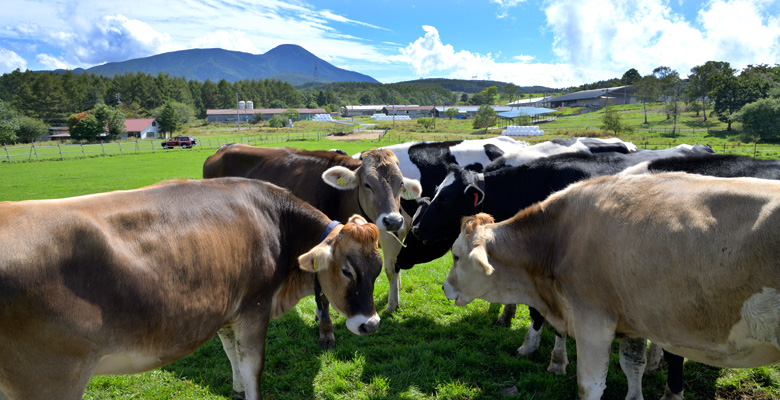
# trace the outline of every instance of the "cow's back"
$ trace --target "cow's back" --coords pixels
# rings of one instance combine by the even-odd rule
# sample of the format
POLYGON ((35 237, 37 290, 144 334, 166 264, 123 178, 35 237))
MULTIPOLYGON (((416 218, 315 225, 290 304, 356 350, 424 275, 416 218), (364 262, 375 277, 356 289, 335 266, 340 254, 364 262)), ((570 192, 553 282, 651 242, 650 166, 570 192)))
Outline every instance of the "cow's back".
POLYGON ((148 367, 156 367, 188 354, 213 336, 229 312, 237 307, 241 296, 254 292, 273 293, 273 267, 278 261, 274 252, 279 250, 277 222, 268 218, 278 218, 282 196, 267 196, 269 190, 281 193, 280 189, 251 180, 200 181, 195 185, 174 182, 137 190, 64 199, 0 203, 0 237, 4 244, 0 252, 0 340, 0 352, 7 355, 16 341, 32 338, 23 348, 34 349, 36 340, 59 340, 79 355, 95 346, 139 354, 139 362, 149 362, 148 367), (122 344, 114 343, 117 332, 122 332, 122 344), (58 322, 63 319, 77 322, 67 326, 58 322), (144 352, 155 355, 154 359, 143 359, 144 352), (182 311, 191 312, 190 318, 181 318, 182 311))
MULTIPOLYGON (((342 166, 354 171, 361 166, 361 161, 338 153, 326 151, 309 151, 286 147, 278 148, 257 147, 239 144, 229 144, 222 147, 204 163, 203 178, 234 176, 263 180, 287 189, 297 197, 307 202, 323 212, 330 218, 345 220, 355 212, 343 212, 343 198, 352 193, 337 190, 325 183, 322 177, 323 172, 334 166, 342 166)), ((358 199, 351 199, 354 203, 358 199)))
MULTIPOLYGON (((559 219, 555 230, 566 233, 552 258, 561 260, 551 272, 562 281, 578 283, 564 287, 572 302, 587 298, 609 306, 618 318, 617 331, 650 339, 675 353, 713 365, 736 367, 754 365, 745 354, 719 360, 716 351, 722 351, 732 345, 741 346, 747 340, 734 330, 743 318, 764 332, 770 346, 778 346, 776 336, 780 331, 780 316, 776 304, 780 304, 780 265, 777 261, 780 257, 780 185, 772 181, 748 178, 724 179, 678 173, 599 178, 572 186, 553 195, 541 205, 546 211, 559 219), (751 302, 758 302, 760 308, 745 314, 744 307, 751 302), (694 348, 712 348, 712 353, 694 351, 694 348)), ((775 349, 769 356, 780 356, 780 349, 775 349)))

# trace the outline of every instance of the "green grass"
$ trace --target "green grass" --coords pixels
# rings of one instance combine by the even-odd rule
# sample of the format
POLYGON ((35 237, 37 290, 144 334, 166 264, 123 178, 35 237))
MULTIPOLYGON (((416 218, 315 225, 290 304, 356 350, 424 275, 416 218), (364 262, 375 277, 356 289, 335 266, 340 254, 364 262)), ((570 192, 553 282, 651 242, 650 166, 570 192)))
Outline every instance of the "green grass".
MULTIPOLYGON (((519 307, 520 318, 515 319, 509 328, 493 326, 501 307, 478 300, 466 307, 456 307, 444 297, 441 288, 450 266, 450 255, 402 273, 401 307, 392 315, 385 315, 388 286, 384 274, 378 279, 374 298, 382 320, 379 330, 371 335, 359 337, 346 330, 343 317, 333 312, 337 346, 336 350, 322 351, 318 346, 314 298, 304 299, 297 307, 272 323, 269 330, 262 391, 265 399, 497 399, 502 390, 516 385, 520 393, 513 399, 570 399, 576 397, 576 352, 574 339, 567 341, 570 363, 566 377, 551 376, 546 370, 554 341, 553 332, 545 330, 540 351, 529 360, 514 355, 522 341, 529 321, 526 307, 519 307)), ((199 179, 203 161, 214 151, 177 149, 160 154, 145 154, 0 165, 0 200, 19 200, 62 197, 144 186, 166 179, 199 179)), ((136 375, 94 377, 87 390, 86 399, 229 399, 232 385, 231 368, 216 337, 193 354, 160 369, 136 375)), ((780 372, 776 366, 739 370, 718 369, 687 361, 685 368, 685 391, 687 399, 780 398, 780 372)), ((387 143, 370 142, 297 141, 273 143, 313 149, 342 148, 350 154, 387 143)), ((612 350, 605 399, 624 399, 627 383, 619 367, 616 342, 612 350)), ((660 398, 665 387, 665 373, 661 372, 644 377, 644 394, 647 399, 660 398)))

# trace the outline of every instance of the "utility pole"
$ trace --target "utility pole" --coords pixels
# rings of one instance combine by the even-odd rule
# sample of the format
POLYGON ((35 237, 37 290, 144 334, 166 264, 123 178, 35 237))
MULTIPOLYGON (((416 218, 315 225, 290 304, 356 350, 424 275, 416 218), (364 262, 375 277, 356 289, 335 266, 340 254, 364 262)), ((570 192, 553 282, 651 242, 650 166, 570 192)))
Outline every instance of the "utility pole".
POLYGON ((393 130, 395 127, 395 97, 395 93, 393 93, 393 120, 393 130))
POLYGON ((237 127, 239 131, 240 129, 240 124, 239 105, 239 96, 237 92, 236 93, 236 107, 237 123, 237 127))

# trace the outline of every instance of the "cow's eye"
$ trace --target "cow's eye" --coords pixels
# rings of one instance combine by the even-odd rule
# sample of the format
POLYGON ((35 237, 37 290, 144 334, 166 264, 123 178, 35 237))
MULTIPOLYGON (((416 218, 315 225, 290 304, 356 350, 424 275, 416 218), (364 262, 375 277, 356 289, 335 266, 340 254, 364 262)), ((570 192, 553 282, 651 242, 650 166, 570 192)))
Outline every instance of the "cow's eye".
POLYGON ((342 268, 341 272, 342 270, 343 275, 349 279, 354 279, 353 274, 346 268, 342 268))
POLYGON ((453 254, 453 258, 454 262, 458 262, 459 261, 459 257, 457 255, 453 254))
POLYGON ((367 183, 364 183, 364 187, 369 190, 373 190, 371 186, 367 183))

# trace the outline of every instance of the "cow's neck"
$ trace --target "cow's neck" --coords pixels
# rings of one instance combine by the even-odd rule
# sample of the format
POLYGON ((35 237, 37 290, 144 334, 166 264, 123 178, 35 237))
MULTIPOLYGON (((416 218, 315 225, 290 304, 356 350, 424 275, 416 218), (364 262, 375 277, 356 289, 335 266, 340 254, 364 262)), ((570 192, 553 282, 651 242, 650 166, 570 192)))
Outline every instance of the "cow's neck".
POLYGON ((516 191, 520 186, 513 177, 503 173, 488 173, 483 175, 483 189, 485 193, 485 198, 482 205, 483 211, 492 215, 496 221, 502 221, 510 218, 515 215, 518 210, 517 201, 522 201, 522 196, 516 191))
POLYGON ((277 268, 285 270, 277 270, 277 276, 280 280, 272 300, 272 317, 277 318, 293 307, 303 298, 314 294, 314 281, 315 275, 301 270, 297 258, 315 247, 320 241, 320 237, 330 221, 318 212, 307 208, 290 210, 282 216, 286 222, 282 239, 281 257, 277 268))
MULTIPOLYGON (((555 248, 551 238, 542 227, 552 222, 545 220, 545 216, 537 203, 504 223, 497 225, 493 230, 496 240, 489 247, 489 254, 497 263, 497 267, 507 269, 500 274, 505 277, 498 280, 505 290, 520 296, 514 299, 518 304, 525 304, 538 310, 549 320, 557 322, 562 321, 563 306, 559 303, 556 296, 552 291, 556 289, 554 270, 554 256, 548 250, 555 248)), ((566 330, 556 324, 556 328, 566 330)))

